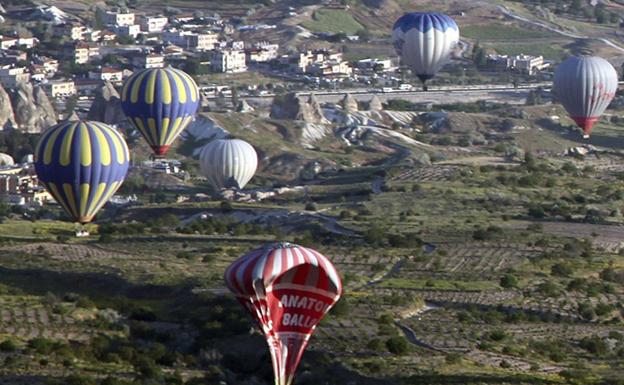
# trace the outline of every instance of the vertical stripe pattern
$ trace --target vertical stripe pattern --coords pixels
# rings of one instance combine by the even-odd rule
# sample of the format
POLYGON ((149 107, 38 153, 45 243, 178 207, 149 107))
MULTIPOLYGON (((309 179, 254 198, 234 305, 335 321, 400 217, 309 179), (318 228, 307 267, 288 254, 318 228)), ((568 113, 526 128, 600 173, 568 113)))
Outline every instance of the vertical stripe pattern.
POLYGON ((257 154, 253 147, 248 143, 242 140, 236 139, 219 139, 209 143, 202 149, 199 157, 202 174, 207 178, 211 185, 217 189, 226 188, 233 188, 242 189, 254 175, 256 171, 258 163, 257 154))
POLYGON ((157 155, 164 155, 173 142, 191 121, 199 106, 200 100, 199 92, 195 81, 188 75, 180 70, 172 68, 146 69, 135 73, 125 81, 122 91, 122 108, 129 121, 136 127, 157 155))
POLYGON ((588 136, 593 125, 604 112, 614 97, 618 86, 618 76, 616 71, 608 61, 599 57, 582 56, 578 57, 572 56, 560 64, 555 71, 553 86, 553 93, 570 115, 584 131, 585 135, 588 136))
POLYGON ((395 22, 392 33, 393 41, 396 51, 403 63, 408 66, 424 81, 431 78, 447 63, 451 52, 459 41, 459 28, 453 19, 446 15, 437 13, 406 13, 395 22))
POLYGON ((257 322, 267 341, 272 360, 275 377, 275 385, 291 385, 294 378, 294 374, 311 335, 322 318, 338 300, 342 293, 342 284, 338 273, 330 260, 315 250, 288 243, 276 243, 252 251, 233 262, 225 272, 225 280, 228 287, 257 322))
POLYGON ((61 123, 48 129, 42 135, 35 149, 35 170, 41 183, 74 221, 82 223, 90 222, 98 211, 118 189, 125 178, 129 163, 129 150, 124 139, 117 131, 102 123, 86 121, 73 121, 61 123))

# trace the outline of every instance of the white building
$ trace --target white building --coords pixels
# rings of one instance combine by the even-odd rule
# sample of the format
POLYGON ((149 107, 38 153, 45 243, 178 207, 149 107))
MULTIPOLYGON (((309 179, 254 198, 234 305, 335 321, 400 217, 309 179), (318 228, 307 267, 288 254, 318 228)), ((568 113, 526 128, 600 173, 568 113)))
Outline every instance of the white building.
POLYGON ((30 82, 30 74, 25 67, 8 67, 0 69, 0 82, 3 86, 7 88, 11 88, 15 87, 18 83, 23 82, 30 82))
POLYGON ((246 55, 244 51, 240 50, 227 49, 223 50, 215 51, 212 56, 211 65, 212 71, 217 72, 232 73, 243 72, 247 70, 246 61, 246 55))
POLYGON ((163 42, 179 46, 183 48, 183 49, 201 51, 212 50, 219 41, 219 36, 215 33, 209 32, 203 33, 175 30, 163 31, 162 38, 163 42))
POLYGON ((110 82, 115 83, 123 81, 123 70, 110 67, 103 67, 96 71, 89 71, 89 78, 95 80, 109 81, 110 82))
POLYGON ((254 44, 251 48, 247 50, 247 56, 248 62, 257 63, 268 62, 278 57, 279 44, 272 44, 265 42, 263 43, 258 43, 254 44))
POLYGON ((101 40, 102 36, 102 31, 100 30, 90 30, 92 31, 87 31, 84 35, 87 41, 94 42, 98 42, 101 40))
POLYGON ((73 59, 76 64, 83 64, 88 63, 91 59, 99 57, 100 54, 99 47, 96 45, 83 42, 77 42, 73 48, 73 59))
POLYGON ((3 36, 0 40, 0 47, 2 50, 6 50, 12 48, 16 46, 19 40, 15 37, 3 36))
POLYGON ((393 64, 391 59, 374 59, 368 58, 357 61, 356 65, 358 69, 369 70, 374 70, 384 72, 390 71, 396 69, 396 68, 393 64))
POLYGON ((309 73, 317 75, 347 75, 352 73, 352 69, 347 62, 343 60, 342 53, 326 50, 316 50, 314 51, 308 51, 291 55, 286 55, 278 58, 278 62, 283 66, 287 66, 290 71, 301 73, 309 73))
POLYGON ((58 25, 53 27, 53 32, 55 36, 60 37, 67 37, 72 40, 83 40, 86 32, 86 27, 79 23, 63 23, 65 24, 58 25))
POLYGON ((512 56, 504 55, 488 55, 488 64, 496 68, 504 70, 516 70, 523 73, 531 75, 535 74, 536 71, 540 71, 550 66, 550 63, 544 61, 543 56, 534 56, 521 54, 512 56))
POLYGON ((110 11, 106 11, 103 18, 104 23, 115 26, 127 26, 135 24, 135 14, 130 12, 110 11))
POLYGON ((168 18, 163 16, 141 16, 139 21, 141 28, 142 32, 153 33, 162 32, 168 23, 168 18))
POLYGON ((47 73, 52 73, 52 74, 57 72, 59 68, 59 63, 57 59, 49 58, 45 57, 47 58, 42 58, 41 63, 47 73))
POLYGON ((45 84, 46 91, 51 97, 76 95, 76 89, 75 84, 73 80, 54 80, 49 82, 45 84))
POLYGON ((132 65, 136 68, 144 69, 155 68, 163 68, 165 64, 164 59, 164 55, 158 54, 153 54, 137 53, 130 56, 130 61, 132 65))
POLYGON ((131 24, 133 25, 124 25, 113 28, 114 32, 118 35, 125 36, 132 36, 130 37, 135 38, 141 33, 141 29, 140 25, 136 24, 131 24))
POLYGON ((317 62, 313 63, 306 68, 306 73, 317 76, 344 75, 349 75, 352 73, 352 69, 347 61, 324 61, 322 62, 317 62))
POLYGON ((34 37, 28 37, 18 36, 16 46, 20 47, 24 47, 28 49, 33 47, 38 44, 38 39, 34 37))

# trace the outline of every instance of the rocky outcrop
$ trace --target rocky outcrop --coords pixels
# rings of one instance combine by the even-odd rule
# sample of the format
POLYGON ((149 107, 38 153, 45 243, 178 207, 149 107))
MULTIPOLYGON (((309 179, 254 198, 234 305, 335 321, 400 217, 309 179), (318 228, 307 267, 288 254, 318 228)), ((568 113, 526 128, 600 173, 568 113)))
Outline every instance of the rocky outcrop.
POLYGON ((324 117, 320 106, 313 95, 310 96, 307 101, 294 93, 290 93, 283 96, 276 96, 271 107, 271 118, 276 119, 299 120, 308 123, 327 123, 327 121, 324 117))
POLYGON ((346 93, 341 102, 341 105, 344 111, 348 113, 358 111, 358 104, 356 99, 349 93, 346 93))
POLYGON ((9 155, 4 153, 0 153, 0 166, 13 166, 15 163, 13 158, 9 155))
POLYGON ((58 116, 50 100, 44 90, 42 86, 34 86, 34 100, 38 110, 40 113, 40 119, 43 129, 55 124, 58 122, 58 116))
POLYGON ((48 127, 57 123, 56 113, 52 105, 47 96, 41 87, 33 88, 32 84, 24 82, 17 85, 13 92, 12 103, 17 128, 24 132, 33 133, 38 133, 48 127))
POLYGON ((17 125, 14 114, 9 95, 0 84, 0 129, 11 129, 16 127, 17 125))
POLYGON ((249 105, 245 99, 244 99, 240 101, 236 107, 236 111, 238 112, 245 113, 254 111, 254 108, 249 105))
POLYGON ((368 104, 368 110, 373 111, 381 111, 383 110, 383 106, 381 101, 375 94, 371 99, 368 104))
POLYGON ((72 111, 70 115, 69 113, 69 117, 68 115, 65 120, 68 121, 76 121, 80 120, 80 118, 76 112, 77 111, 72 111))
POLYGON ((112 84, 107 81, 96 89, 94 99, 86 119, 98 121, 108 124, 119 125, 125 122, 126 118, 121 106, 121 102, 120 95, 112 84))

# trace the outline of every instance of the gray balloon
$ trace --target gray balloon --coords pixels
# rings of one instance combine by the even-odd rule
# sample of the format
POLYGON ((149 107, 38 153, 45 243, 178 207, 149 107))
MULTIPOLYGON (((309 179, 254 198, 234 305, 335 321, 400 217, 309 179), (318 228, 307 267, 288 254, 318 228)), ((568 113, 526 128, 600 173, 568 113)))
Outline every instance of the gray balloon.
POLYGON ((593 126, 603 113, 614 97, 618 86, 618 79, 617 72, 609 62, 602 58, 593 56, 572 56, 560 64, 555 71, 553 89, 554 94, 568 112, 570 116, 584 132, 584 138, 588 138, 593 126))
POLYGON ((254 175, 257 168, 258 160, 256 150, 248 143, 239 139, 219 139, 209 143, 202 148, 199 158, 202 173, 216 189, 227 188, 235 188, 242 189, 254 175))

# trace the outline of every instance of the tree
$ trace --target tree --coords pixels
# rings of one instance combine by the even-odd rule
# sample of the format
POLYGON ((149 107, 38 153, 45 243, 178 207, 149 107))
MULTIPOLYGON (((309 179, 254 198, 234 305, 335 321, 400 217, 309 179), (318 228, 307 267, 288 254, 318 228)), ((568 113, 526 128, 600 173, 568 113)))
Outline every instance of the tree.
POLYGON ((98 7, 96 10, 94 19, 93 26, 95 30, 101 30, 105 28, 104 18, 104 14, 105 12, 102 8, 98 7))
POLYGON ((501 278, 500 282, 500 286, 504 288, 512 288, 516 287, 518 283, 518 278, 511 274, 506 274, 501 278))
POLYGON ((344 317, 349 315, 350 313, 350 308, 349 304, 346 299, 342 298, 333 306, 331 310, 331 314, 337 317, 344 317))
POLYGON ((75 109, 78 103, 78 96, 76 95, 72 95, 67 98, 64 113, 67 115, 71 114, 75 109))
POLYGON ((390 337, 386 342, 386 346, 389 352, 398 355, 402 355, 406 354, 409 350, 409 344, 405 337, 401 336, 390 337))
POLYGON ((0 351, 5 352, 13 352, 17 350, 17 347, 15 343, 12 339, 7 339, 1 342, 0 345, 0 351))
POLYGON ((577 14, 582 10, 583 6, 583 0, 572 0, 569 9, 571 13, 577 14))
POLYGON ((116 40, 117 43, 123 45, 130 45, 135 43, 135 38, 129 35, 117 35, 116 40))
POLYGON ((551 275, 556 276, 567 277, 573 274, 574 270, 572 266, 566 263, 557 263, 551 266, 551 275))
POLYGON ((474 54, 474 58, 473 60, 476 67, 480 68, 485 67, 487 63, 487 59, 486 52, 483 48, 478 48, 474 54))
POLYGON ((603 339, 598 336, 593 336, 591 337, 586 337, 581 340, 579 344, 580 347, 595 355, 599 356, 603 356, 608 353, 609 347, 607 343, 603 339))
POLYGON ((541 88, 537 88, 539 89, 532 90, 528 93, 525 105, 539 105, 543 104, 542 96, 541 95, 541 88))
POLYGON ((239 97, 238 90, 236 86, 232 86, 231 89, 231 99, 233 107, 236 109, 239 103, 239 97))
POLYGON ((596 20, 599 24, 603 24, 607 22, 608 18, 608 15, 606 11, 605 13, 604 5, 600 4, 601 5, 596 6, 594 12, 594 13, 596 20))
POLYGON ((157 379, 161 377, 162 373, 160 369, 153 359, 145 356, 139 356, 133 363, 134 368, 139 374, 142 379, 157 379))
POLYGON ((368 29, 360 29, 356 33, 360 40, 360 41, 364 42, 368 42, 370 40, 372 35, 368 29))

